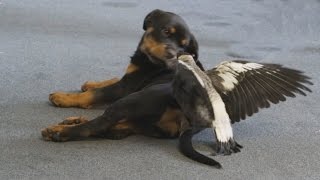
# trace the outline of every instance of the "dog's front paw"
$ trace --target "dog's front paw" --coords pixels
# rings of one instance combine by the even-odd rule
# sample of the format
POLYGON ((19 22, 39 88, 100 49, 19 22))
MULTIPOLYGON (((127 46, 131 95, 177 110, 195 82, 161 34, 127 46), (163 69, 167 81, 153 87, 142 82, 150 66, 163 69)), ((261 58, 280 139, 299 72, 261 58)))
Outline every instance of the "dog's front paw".
POLYGON ((218 140, 217 144, 217 148, 215 153, 212 154, 214 155, 220 154, 227 155, 231 155, 233 153, 237 153, 241 151, 240 149, 244 147, 239 144, 232 138, 232 139, 228 140, 230 141, 224 142, 219 142, 218 140))
POLYGON ((51 102, 53 104, 58 107, 77 107, 84 108, 86 109, 91 107, 92 96, 93 95, 87 92, 85 93, 71 93, 57 92, 49 95, 49 99, 51 102))
POLYGON ((70 98, 70 94, 65 93, 61 92, 56 92, 54 93, 53 93, 49 95, 49 99, 53 105, 57 106, 58 107, 71 107, 74 103, 70 98))
POLYGON ((61 142, 68 141, 69 139, 67 135, 66 130, 67 126, 59 125, 53 125, 55 126, 51 126, 42 130, 41 133, 44 140, 48 141, 61 142))

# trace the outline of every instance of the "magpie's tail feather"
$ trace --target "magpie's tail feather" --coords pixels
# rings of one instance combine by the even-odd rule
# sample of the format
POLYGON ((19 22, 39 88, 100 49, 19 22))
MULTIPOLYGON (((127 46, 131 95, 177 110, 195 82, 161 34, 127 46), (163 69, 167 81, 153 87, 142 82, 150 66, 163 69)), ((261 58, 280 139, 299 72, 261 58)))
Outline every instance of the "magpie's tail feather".
POLYGON ((182 132, 179 138, 179 146, 180 150, 182 153, 183 154, 191 159, 200 163, 215 167, 215 168, 220 169, 222 168, 221 164, 218 162, 206 156, 201 154, 194 149, 192 145, 192 140, 193 134, 191 129, 185 130, 187 131, 182 132))

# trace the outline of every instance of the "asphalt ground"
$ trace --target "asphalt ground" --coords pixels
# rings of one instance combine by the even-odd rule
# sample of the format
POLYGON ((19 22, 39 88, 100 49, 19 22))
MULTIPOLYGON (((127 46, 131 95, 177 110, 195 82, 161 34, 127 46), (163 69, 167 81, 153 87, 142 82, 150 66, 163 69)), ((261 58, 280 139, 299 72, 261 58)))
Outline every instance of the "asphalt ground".
MULTIPOLYGON (((314 0, 301 1, 297 0, 248 0, 238 1, 234 0, 172 1, 149 1, 135 0, 131 1, 39 0, 0 0, 0 166, 0 179, 227 179, 320 179, 320 122, 319 118, 320 100, 319 90, 320 48, 320 1, 314 0), (87 110, 72 108, 57 108, 48 103, 48 95, 55 91, 78 91, 83 83, 88 80, 102 80, 122 75, 135 49, 142 34, 142 21, 146 14, 156 8, 174 12, 182 16, 189 25, 199 42, 200 48, 200 58, 206 69, 211 68, 221 61, 229 59, 252 59, 258 62, 278 63, 304 71, 313 79, 314 85, 310 88, 314 91, 306 97, 299 96, 264 110, 245 121, 233 125, 236 140, 245 147, 242 152, 234 155, 214 157, 224 166, 221 171, 192 161, 180 154, 177 147, 177 140, 163 140, 140 136, 134 136, 118 141, 99 139, 61 143, 46 142, 41 139, 40 129, 56 123, 67 117, 82 115, 92 118, 104 112, 102 107, 87 110)), ((194 139, 195 148, 208 156, 212 152, 213 136, 209 128, 198 135, 194 139)))

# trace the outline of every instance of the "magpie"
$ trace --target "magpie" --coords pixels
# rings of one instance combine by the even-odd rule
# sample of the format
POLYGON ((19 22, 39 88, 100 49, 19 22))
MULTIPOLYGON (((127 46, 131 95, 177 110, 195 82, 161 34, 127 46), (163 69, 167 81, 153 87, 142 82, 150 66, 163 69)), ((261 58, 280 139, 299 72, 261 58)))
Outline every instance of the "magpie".
POLYGON ((285 101, 287 97, 295 97, 295 93, 306 96, 305 91, 312 92, 305 84, 313 85, 309 78, 300 71, 284 67, 278 64, 270 64, 258 63, 240 60, 222 62, 214 68, 203 72, 196 64, 191 55, 183 54, 178 57, 178 61, 173 66, 175 70, 175 75, 172 83, 173 95, 185 116, 188 123, 181 131, 180 136, 180 149, 184 155, 196 161, 213 166, 217 168, 221 168, 220 163, 195 151, 191 141, 194 134, 208 127, 212 127, 214 133, 217 141, 217 146, 216 153, 221 153, 225 155, 240 152, 242 146, 235 141, 231 124, 244 120, 247 116, 251 116, 260 109, 270 107, 271 103, 276 104, 281 101, 285 101))

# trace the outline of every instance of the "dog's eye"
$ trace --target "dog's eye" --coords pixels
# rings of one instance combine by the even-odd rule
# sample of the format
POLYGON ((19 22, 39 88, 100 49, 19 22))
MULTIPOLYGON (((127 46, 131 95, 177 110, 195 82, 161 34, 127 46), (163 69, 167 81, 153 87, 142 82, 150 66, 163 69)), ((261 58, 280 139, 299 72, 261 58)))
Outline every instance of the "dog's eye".
POLYGON ((170 34, 170 30, 168 29, 163 29, 162 32, 164 36, 168 37, 170 34))

